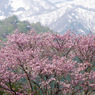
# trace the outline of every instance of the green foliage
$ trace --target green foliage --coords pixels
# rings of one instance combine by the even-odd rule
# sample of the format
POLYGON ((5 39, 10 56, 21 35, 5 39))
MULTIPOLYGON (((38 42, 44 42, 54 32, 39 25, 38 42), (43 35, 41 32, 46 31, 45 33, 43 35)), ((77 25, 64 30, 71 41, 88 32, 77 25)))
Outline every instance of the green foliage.
POLYGON ((46 26, 42 26, 40 22, 36 22, 38 23, 32 24, 32 26, 37 33, 41 33, 42 31, 42 33, 47 32, 53 32, 46 26))
POLYGON ((4 20, 0 21, 0 39, 4 39, 6 36, 7 35, 10 33, 14 32, 12 31, 16 29, 16 24, 14 23, 18 20, 16 16, 12 16, 12 17, 7 18, 4 20))
POLYGON ((0 95, 4 95, 5 93, 6 92, 0 91, 0 95))
POLYGON ((19 32, 23 32, 26 33, 28 31, 27 26, 29 25, 30 27, 30 23, 26 21, 21 22, 17 23, 17 28, 19 32))
POLYGON ((36 85, 35 84, 33 88, 35 91, 34 95, 41 95, 40 92, 40 91, 36 85))
POLYGON ((1 20, 0 21, 0 40, 5 40, 6 36, 6 35, 11 34, 12 34, 17 28, 18 32, 22 32, 26 33, 26 32, 31 30, 34 29, 37 33, 41 33, 42 31, 42 33, 46 32, 51 31, 47 26, 42 26, 40 22, 34 24, 34 23, 31 24, 27 21, 20 21, 14 14, 14 16, 6 18, 7 19, 1 20))

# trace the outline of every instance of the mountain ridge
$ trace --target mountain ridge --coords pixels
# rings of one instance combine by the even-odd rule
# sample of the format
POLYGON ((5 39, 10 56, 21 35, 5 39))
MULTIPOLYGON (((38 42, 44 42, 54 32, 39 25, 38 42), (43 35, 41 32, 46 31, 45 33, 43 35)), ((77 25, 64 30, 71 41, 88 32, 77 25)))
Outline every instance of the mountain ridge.
POLYGON ((93 0, 64 0, 64 2, 61 2, 54 4, 46 0, 22 0, 18 1, 12 0, 2 0, 2 3, 0 5, 1 9, 0 10, 0 19, 5 18, 12 15, 17 15, 20 20, 27 20, 31 23, 34 23, 39 22, 43 25, 49 26, 50 28, 56 32, 63 33, 69 29, 73 30, 78 31, 81 33, 86 34, 91 31, 93 33, 95 33, 95 26, 94 28, 95 21, 94 16, 95 18, 95 5, 94 7, 95 1, 93 0))

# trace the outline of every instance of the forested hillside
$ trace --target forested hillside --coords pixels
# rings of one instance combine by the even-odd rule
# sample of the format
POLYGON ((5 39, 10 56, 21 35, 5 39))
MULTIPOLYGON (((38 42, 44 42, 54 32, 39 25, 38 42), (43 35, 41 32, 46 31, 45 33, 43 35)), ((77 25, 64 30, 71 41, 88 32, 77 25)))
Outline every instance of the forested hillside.
POLYGON ((38 33, 42 32, 46 32, 50 31, 51 33, 51 31, 48 27, 44 26, 42 26, 40 22, 36 23, 32 23, 31 25, 28 21, 20 21, 16 16, 12 16, 12 17, 7 18, 3 20, 0 20, 0 39, 4 39, 6 36, 7 35, 10 33, 10 34, 13 33, 17 28, 18 32, 20 32, 27 33, 25 32, 29 31, 33 29, 38 33))

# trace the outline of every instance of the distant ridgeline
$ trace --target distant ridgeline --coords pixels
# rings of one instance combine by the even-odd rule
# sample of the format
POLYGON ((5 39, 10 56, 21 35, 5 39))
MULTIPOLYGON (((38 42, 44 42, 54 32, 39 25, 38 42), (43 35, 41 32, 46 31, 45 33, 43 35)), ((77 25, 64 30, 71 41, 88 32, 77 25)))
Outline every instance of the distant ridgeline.
POLYGON ((12 16, 12 17, 7 18, 3 20, 0 20, 0 39, 3 40, 7 37, 5 36, 9 34, 9 33, 13 33, 17 28, 18 32, 22 32, 27 33, 25 32, 32 30, 30 29, 34 29, 37 33, 41 33, 42 31, 42 33, 50 31, 53 32, 46 26, 42 26, 40 22, 30 24, 28 21, 20 21, 16 16, 12 16))

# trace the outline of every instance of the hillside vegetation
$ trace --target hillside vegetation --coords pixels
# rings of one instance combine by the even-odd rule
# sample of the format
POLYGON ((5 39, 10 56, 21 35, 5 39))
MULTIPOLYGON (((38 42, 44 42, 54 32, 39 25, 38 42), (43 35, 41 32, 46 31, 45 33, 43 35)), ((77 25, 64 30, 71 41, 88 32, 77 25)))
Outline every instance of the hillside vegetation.
POLYGON ((10 32, 11 35, 17 28, 18 32, 21 32, 26 33, 26 32, 31 30, 32 29, 33 29, 38 33, 51 31, 48 27, 44 26, 42 26, 40 22, 36 23, 32 23, 31 25, 28 21, 20 21, 16 16, 12 16, 12 17, 7 18, 3 20, 0 20, 0 39, 2 39, 2 40, 6 38, 6 34, 7 36, 10 32))

